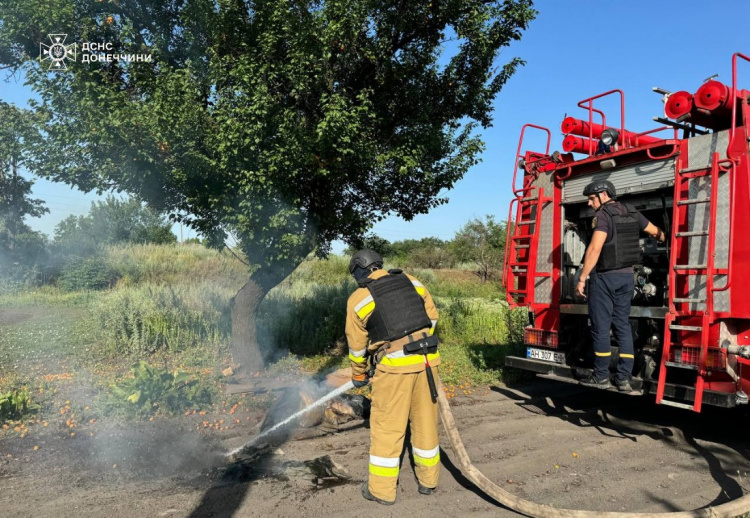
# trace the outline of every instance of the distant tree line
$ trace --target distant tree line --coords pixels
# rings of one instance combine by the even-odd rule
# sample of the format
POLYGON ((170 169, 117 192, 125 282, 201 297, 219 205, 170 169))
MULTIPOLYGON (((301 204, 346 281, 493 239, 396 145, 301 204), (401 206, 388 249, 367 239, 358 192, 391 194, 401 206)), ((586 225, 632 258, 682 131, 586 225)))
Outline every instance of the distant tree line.
MULTIPOLYGON (((396 265, 435 269, 466 267, 472 268, 483 282, 497 278, 502 265, 505 248, 507 222, 496 222, 493 216, 487 215, 484 219, 474 218, 459 229, 451 240, 444 240, 434 237, 427 237, 420 239, 409 239, 392 242, 374 234, 366 236, 362 241, 359 248, 369 248, 375 250, 389 262, 396 265)), ((353 253, 355 247, 350 247, 346 252, 353 253)))
MULTIPOLYGON (((93 202, 87 215, 71 215, 56 225, 52 240, 40 232, 31 230, 24 220, 24 216, 32 216, 44 209, 40 202, 34 212, 21 210, 0 212, 0 286, 4 283, 32 285, 55 283, 66 289, 99 289, 109 287, 116 280, 100 257, 106 246, 129 244, 164 244, 175 243, 177 239, 171 230, 172 223, 164 216, 145 206, 138 200, 132 198, 122 200, 109 195, 105 200, 93 202), (7 229, 17 229, 13 234, 7 229)), ((6 183, 0 180, 0 205, 7 204, 8 190, 6 183)), ((32 182, 23 180, 30 191, 32 182)))

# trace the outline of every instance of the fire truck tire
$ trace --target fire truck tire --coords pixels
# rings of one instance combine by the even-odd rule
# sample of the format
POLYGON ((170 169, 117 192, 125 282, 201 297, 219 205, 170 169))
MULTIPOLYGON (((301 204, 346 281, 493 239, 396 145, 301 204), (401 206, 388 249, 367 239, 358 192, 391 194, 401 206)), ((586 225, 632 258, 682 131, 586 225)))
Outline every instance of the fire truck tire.
POLYGON ((511 494, 497 485, 485 476, 473 465, 463 444, 455 424, 451 410, 442 386, 438 391, 439 413, 444 427, 463 474, 477 486, 483 492, 502 505, 530 517, 539 518, 700 518, 734 518, 750 512, 750 494, 717 506, 692 511, 653 513, 610 512, 558 509, 548 505, 538 504, 511 494))

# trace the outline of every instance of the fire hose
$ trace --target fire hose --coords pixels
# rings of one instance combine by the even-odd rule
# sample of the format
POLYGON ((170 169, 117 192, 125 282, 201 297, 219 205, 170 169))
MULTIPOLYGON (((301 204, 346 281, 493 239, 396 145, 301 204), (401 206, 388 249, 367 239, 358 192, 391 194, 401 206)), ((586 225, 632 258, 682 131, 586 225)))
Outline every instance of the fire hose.
POLYGON ((439 413, 445 430, 464 476, 477 486, 480 490, 497 502, 508 508, 528 516, 536 518, 697 518, 734 518, 750 512, 750 495, 746 495, 735 500, 713 507, 690 511, 654 513, 608 512, 562 509, 558 509, 548 505, 535 503, 509 493, 497 485, 480 472, 472 463, 460 437, 447 399, 443 390, 438 390, 438 397, 439 413))

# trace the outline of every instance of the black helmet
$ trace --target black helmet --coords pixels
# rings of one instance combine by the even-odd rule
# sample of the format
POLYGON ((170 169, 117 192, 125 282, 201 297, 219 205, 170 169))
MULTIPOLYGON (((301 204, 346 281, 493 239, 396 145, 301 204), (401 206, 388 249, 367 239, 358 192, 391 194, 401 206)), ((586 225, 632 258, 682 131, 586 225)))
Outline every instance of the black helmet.
POLYGON ((382 268, 383 260, 378 253, 370 249, 364 249, 355 253, 352 258, 349 265, 349 270, 352 275, 357 267, 364 268, 374 265, 382 268))
POLYGON ((616 190, 614 185, 610 181, 606 180, 595 180, 587 185, 584 189, 583 194, 585 196, 589 196, 593 194, 597 194, 606 191, 610 197, 614 199, 616 196, 616 190))

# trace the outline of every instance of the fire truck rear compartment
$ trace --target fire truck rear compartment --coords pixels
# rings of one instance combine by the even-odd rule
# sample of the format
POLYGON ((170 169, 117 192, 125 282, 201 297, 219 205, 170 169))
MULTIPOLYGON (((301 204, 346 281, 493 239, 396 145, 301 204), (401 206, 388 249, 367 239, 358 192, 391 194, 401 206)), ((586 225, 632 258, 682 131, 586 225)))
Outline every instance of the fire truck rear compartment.
MULTIPOLYGON (((595 213, 584 202, 563 204, 563 239, 561 269, 561 318, 559 336, 559 348, 565 352, 565 363, 574 368, 592 368, 594 359, 589 328, 588 307, 585 299, 578 298, 574 292, 587 243, 592 230, 595 213)), ((634 267, 634 288, 630 319, 636 355, 634 374, 637 378, 655 379, 658 374, 657 362, 659 349, 663 340, 664 317, 667 311, 668 279, 669 260, 668 255, 668 246, 644 234, 640 239, 642 262, 634 267)), ((647 193, 621 197, 620 201, 637 209, 650 221, 661 228, 669 228, 672 217, 672 199, 673 189, 669 187, 647 193)), ((612 370, 616 368, 618 357, 617 336, 612 332, 611 337, 613 349, 612 370)))

